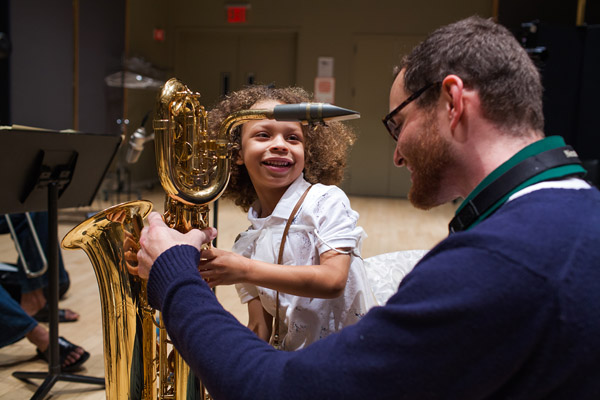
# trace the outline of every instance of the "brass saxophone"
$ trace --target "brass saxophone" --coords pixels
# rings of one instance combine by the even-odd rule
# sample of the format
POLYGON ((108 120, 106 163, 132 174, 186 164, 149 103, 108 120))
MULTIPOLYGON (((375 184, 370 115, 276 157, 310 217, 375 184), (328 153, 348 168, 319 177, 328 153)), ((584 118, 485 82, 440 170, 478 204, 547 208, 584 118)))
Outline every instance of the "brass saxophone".
MULTIPOLYGON (((139 249, 139 238, 143 225, 143 220, 153 207, 149 201, 139 200, 116 205, 100 212, 72 229, 62 240, 62 247, 66 249, 82 248, 90 259, 98 282, 102 313, 106 399, 177 399, 208 399, 210 395, 169 341, 162 319, 147 303, 146 282, 130 272, 137 264, 136 254, 139 249)), ((164 85, 158 98, 154 126, 157 169, 161 184, 166 193, 164 220, 167 225, 182 232, 208 226, 209 205, 221 196, 229 180, 232 154, 237 145, 231 138, 231 132, 237 126, 251 120, 272 119, 310 123, 359 117, 357 112, 321 103, 307 103, 277 106, 272 110, 244 110, 231 114, 223 121, 218 132, 207 132, 207 113, 198 100, 199 94, 192 92, 181 82, 173 77, 164 85)))

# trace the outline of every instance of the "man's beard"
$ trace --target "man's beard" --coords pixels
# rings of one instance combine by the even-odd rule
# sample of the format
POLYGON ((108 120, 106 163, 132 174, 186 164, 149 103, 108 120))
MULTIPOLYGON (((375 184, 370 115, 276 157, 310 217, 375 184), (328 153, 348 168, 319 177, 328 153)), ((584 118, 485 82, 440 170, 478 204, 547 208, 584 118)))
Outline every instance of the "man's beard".
POLYGON ((406 144, 403 150, 405 160, 412 170, 412 185, 409 192, 408 197, 411 203, 417 208, 427 210, 439 205, 445 201, 439 197, 442 188, 443 176, 452 162, 450 146, 439 134, 437 121, 434 113, 430 113, 424 125, 424 132, 414 140, 406 144))

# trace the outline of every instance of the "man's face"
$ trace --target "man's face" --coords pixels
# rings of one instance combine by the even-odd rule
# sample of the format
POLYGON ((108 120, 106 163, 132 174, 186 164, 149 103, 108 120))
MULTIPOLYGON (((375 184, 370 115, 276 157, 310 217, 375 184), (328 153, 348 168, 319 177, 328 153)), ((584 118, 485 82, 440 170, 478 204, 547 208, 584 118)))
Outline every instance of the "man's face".
MULTIPOLYGON (((394 120, 399 127, 399 136, 394 155, 394 162, 397 167, 405 166, 410 171, 412 183, 408 196, 409 199, 414 206, 421 209, 429 209, 445 202, 441 197, 443 181, 449 166, 452 162, 451 152, 449 143, 439 134, 439 124, 437 119, 438 111, 437 105, 428 110, 418 108, 415 101, 407 106, 394 116, 394 120)), ((403 70, 395 81, 390 94, 390 111, 401 103, 411 94, 404 91, 403 70)))

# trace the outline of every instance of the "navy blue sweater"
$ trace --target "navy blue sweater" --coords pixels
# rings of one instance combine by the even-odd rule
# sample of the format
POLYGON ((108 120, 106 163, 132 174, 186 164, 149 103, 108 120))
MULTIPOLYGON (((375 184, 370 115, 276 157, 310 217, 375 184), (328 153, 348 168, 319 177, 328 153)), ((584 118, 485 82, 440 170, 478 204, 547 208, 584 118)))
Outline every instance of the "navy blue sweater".
POLYGON ((600 193, 595 189, 576 190, 543 189, 513 200, 471 230, 453 234, 436 246, 403 281, 398 291, 385 306, 372 309, 360 322, 296 352, 276 351, 257 337, 221 307, 195 269, 200 255, 192 246, 177 246, 162 254, 152 268, 148 289, 151 305, 163 311, 167 329, 180 352, 216 399, 484 399, 600 399, 600 193))

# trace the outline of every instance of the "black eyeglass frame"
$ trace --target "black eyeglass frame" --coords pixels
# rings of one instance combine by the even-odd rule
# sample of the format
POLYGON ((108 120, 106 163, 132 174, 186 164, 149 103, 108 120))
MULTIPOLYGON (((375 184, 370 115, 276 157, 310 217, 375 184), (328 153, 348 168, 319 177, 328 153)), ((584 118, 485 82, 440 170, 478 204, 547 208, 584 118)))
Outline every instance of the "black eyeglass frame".
POLYGON ((408 105, 419 97, 428 89, 434 86, 439 85, 443 82, 439 81, 437 82, 429 83, 416 91, 412 94, 404 101, 398 106, 383 118, 382 121, 387 130, 395 142, 397 142, 399 136, 399 132, 397 130, 397 126, 393 118, 396 114, 408 105))

